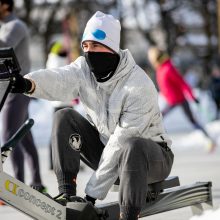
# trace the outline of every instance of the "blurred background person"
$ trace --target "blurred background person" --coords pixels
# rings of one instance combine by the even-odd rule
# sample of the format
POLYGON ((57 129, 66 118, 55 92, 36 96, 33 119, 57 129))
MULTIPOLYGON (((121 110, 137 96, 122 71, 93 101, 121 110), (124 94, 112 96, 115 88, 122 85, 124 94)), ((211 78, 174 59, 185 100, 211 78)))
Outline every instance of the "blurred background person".
POLYGON ((210 91, 216 107, 216 112, 215 119, 218 120, 219 118, 220 102, 220 70, 219 66, 215 64, 212 68, 210 82, 210 91))
MULTIPOLYGON (((13 8, 14 4, 13 0, 0 0, 0 20, 1 24, 0 33, 0 47, 12 47, 14 50, 19 62, 21 69, 20 75, 26 75, 30 70, 29 45, 29 36, 28 29, 25 23, 18 19, 13 12, 13 8)), ((27 161, 31 170, 32 178, 31 186, 36 189, 42 192, 45 191, 45 187, 42 184, 40 173, 39 162, 37 150, 33 138, 32 133, 28 132, 24 138, 19 142, 12 152, 10 157, 11 157, 12 164, 15 176, 19 180, 25 183, 24 157, 27 156, 27 161)), ((2 115, 2 143, 6 142, 19 128, 29 117, 28 112, 28 107, 30 102, 30 98, 22 94, 12 94, 10 93, 7 98, 4 106, 1 113, 2 115)))
POLYGON ((189 104, 188 100, 192 100, 199 104, 199 100, 195 97, 192 90, 189 85, 185 82, 183 78, 179 72, 172 63, 172 62, 168 54, 164 51, 163 51, 156 47, 151 47, 148 51, 148 58, 152 66, 156 72, 156 79, 160 92, 166 100, 166 106, 162 111, 162 115, 165 116, 172 110, 179 105, 182 109, 186 116, 196 129, 200 129, 206 137, 210 140, 208 148, 211 153, 216 146, 215 141, 211 138, 207 132, 199 123, 194 117, 189 104))
MULTIPOLYGON (((49 50, 48 57, 46 63, 46 68, 50 69, 51 68, 55 68, 64 66, 69 64, 68 52, 65 48, 60 41, 53 41, 51 45, 49 50)), ((59 101, 51 101, 51 103, 54 109, 54 113, 58 110, 67 107, 71 107, 71 109, 73 105, 72 105, 71 101, 67 103, 66 103, 59 101)), ((52 158, 51 141, 50 139, 49 148, 49 169, 51 170, 53 169, 52 158)))
POLYGON ((68 52, 67 50, 60 41, 53 41, 51 45, 50 46, 48 56, 46 63, 46 68, 56 68, 62 66, 68 65, 70 62, 69 63, 68 52))
MULTIPOLYGON (((60 67, 70 64, 69 53, 69 52, 65 47, 63 43, 59 40, 54 40, 56 41, 53 41, 50 47, 47 60, 46 63, 46 68, 48 68, 48 69, 60 67)), ((80 103, 79 99, 73 99, 75 100, 71 100, 68 102, 55 101, 51 101, 52 105, 54 109, 54 113, 59 110, 63 108, 69 107, 78 110, 78 107, 80 103)), ((50 139, 49 148, 49 169, 51 170, 53 169, 52 158, 51 141, 50 139)))

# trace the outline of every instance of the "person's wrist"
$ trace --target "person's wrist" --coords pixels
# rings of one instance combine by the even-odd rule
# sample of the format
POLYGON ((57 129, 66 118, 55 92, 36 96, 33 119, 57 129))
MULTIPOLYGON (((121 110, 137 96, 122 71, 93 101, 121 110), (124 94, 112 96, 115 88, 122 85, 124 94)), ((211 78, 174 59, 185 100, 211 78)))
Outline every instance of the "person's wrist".
POLYGON ((95 205, 96 199, 97 198, 94 198, 88 195, 86 195, 85 198, 88 202, 90 202, 94 205, 95 205))

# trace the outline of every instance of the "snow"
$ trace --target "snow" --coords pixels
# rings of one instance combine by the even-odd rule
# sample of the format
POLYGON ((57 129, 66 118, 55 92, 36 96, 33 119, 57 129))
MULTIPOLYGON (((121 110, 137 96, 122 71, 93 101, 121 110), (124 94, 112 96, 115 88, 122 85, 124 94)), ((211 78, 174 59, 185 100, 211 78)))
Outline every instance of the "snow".
POLYGON ((203 215, 201 216, 195 216, 189 219, 192 220, 219 220, 220 218, 220 209, 216 210, 213 210, 215 211, 211 210, 205 211, 203 215))

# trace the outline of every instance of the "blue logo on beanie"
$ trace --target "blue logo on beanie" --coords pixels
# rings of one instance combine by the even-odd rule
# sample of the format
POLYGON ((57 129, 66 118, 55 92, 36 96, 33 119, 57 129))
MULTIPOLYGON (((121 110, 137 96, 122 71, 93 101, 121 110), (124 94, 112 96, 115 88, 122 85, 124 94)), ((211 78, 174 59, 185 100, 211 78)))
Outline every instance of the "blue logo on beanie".
POLYGON ((106 33, 103 31, 99 29, 96 29, 93 33, 92 31, 92 35, 97 39, 100 40, 104 40, 106 37, 106 33))

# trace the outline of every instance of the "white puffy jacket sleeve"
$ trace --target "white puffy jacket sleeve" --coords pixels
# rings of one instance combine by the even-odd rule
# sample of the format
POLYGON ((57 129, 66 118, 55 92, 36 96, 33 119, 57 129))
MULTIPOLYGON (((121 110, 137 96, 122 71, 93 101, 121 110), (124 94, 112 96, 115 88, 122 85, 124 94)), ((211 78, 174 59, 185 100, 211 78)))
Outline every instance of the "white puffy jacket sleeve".
POLYGON ((80 58, 79 59, 69 65, 64 66, 64 67, 48 69, 41 69, 30 73, 26 75, 25 76, 25 77, 34 81, 36 86, 34 93, 31 96, 38 98, 41 98, 46 99, 52 101, 69 101, 78 96, 78 93, 81 82, 82 76, 82 69, 81 65, 80 58))
POLYGON ((153 84, 149 83, 151 84, 137 88, 136 86, 135 91, 131 90, 129 95, 127 96, 121 117, 118 123, 114 132, 110 137, 108 142, 103 151, 99 165, 98 169, 94 172, 87 185, 85 191, 85 193, 93 197, 101 200, 105 198, 110 188, 114 183, 118 176, 118 163, 121 149, 124 147, 123 144, 127 138, 132 137, 137 137, 142 136, 143 132, 147 132, 153 118, 156 117, 160 117, 160 114, 157 102, 157 92, 153 84), (146 95, 142 95, 140 98, 140 94, 148 94, 146 95))

